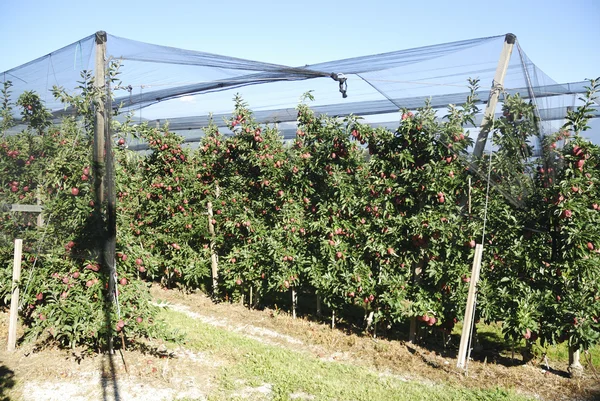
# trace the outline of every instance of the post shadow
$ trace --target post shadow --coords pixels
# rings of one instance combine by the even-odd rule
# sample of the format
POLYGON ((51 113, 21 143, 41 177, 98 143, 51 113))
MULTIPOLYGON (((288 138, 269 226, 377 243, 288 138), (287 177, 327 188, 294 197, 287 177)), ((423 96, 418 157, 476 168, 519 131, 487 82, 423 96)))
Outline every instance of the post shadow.
POLYGON ((14 372, 6 366, 0 364, 0 401, 11 401, 7 394, 8 391, 14 387, 16 383, 15 378, 14 372))

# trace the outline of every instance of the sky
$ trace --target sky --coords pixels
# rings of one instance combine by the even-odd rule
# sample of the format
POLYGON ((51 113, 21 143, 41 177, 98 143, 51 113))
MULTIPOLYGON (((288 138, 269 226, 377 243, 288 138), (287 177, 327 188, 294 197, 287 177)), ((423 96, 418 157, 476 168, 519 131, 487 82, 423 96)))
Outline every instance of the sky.
POLYGON ((573 82, 600 76, 600 52, 597 47, 600 36, 600 0, 505 0, 496 2, 431 0, 424 2, 408 2, 400 0, 344 1, 303 0, 299 2, 266 0, 242 1, 238 0, 201 1, 185 0, 134 0, 93 2, 65 0, 51 2, 46 0, 0 0, 0 55, 0 72, 13 68, 101 30, 117 36, 140 41, 287 65, 301 65, 473 38, 514 33, 531 60, 557 82, 573 82))
MULTIPOLYGON (((600 0, 506 0, 493 2, 462 0, 434 0, 411 2, 401 0, 341 1, 306 0, 294 2, 283 0, 221 0, 217 1, 187 0, 104 0, 100 2, 61 0, 52 2, 45 0, 0 0, 0 72, 16 67, 70 44, 101 30, 113 35, 144 42, 292 66, 297 66, 475 38, 514 33, 521 47, 532 61, 555 81, 560 83, 575 82, 600 76, 600 0)), ((594 135, 600 126, 600 118, 593 121, 594 135)), ((489 87, 490 83, 482 83, 482 87, 489 87)))

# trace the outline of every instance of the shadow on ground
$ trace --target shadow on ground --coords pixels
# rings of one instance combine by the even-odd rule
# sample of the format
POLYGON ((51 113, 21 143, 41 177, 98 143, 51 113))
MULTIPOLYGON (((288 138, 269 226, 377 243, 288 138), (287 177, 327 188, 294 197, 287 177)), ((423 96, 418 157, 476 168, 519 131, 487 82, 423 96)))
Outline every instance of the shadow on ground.
POLYGON ((10 369, 3 365, 0 365, 0 401, 11 401, 7 394, 15 385, 14 372, 10 369))

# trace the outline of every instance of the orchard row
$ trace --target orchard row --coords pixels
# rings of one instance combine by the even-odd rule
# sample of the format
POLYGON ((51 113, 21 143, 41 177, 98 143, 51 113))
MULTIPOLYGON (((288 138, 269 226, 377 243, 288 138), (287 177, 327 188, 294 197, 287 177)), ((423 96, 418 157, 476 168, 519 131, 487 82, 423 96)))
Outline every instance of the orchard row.
MULTIPOLYGON (((337 315, 349 304, 364 309, 378 323, 392 325, 415 318, 425 329, 450 331, 463 314, 475 244, 485 241, 478 307, 480 318, 503 321, 507 338, 554 343, 568 340, 573 346, 587 348, 600 338, 600 272, 599 149, 579 136, 586 119, 585 106, 569 115, 566 128, 542 141, 543 158, 533 159, 533 145, 537 141, 534 109, 518 96, 506 98, 503 117, 495 122, 490 139, 496 149, 492 156, 473 161, 467 150, 474 140, 462 127, 476 115, 475 84, 463 107, 451 107, 441 122, 431 108, 402 112, 397 131, 370 127, 354 116, 343 120, 316 115, 306 104, 299 105, 297 138, 285 143, 276 128, 255 123, 249 108, 238 98, 228 126, 235 135, 223 136, 215 123, 207 127, 197 150, 183 146, 183 138, 167 130, 114 122, 117 207, 117 267, 123 308, 113 330, 142 335, 152 328, 152 311, 137 299, 141 280, 157 280, 164 285, 206 289, 225 299, 253 295, 255 302, 268 302, 275 294, 291 292, 318 298, 337 315), (134 138, 148 144, 149 152, 135 153, 126 147, 134 138)), ((0 147, 1 195, 11 203, 35 203, 39 198, 45 206, 43 230, 34 228, 31 219, 7 213, 2 215, 3 232, 27 235, 37 265, 27 293, 29 307, 25 314, 32 333, 66 330, 59 315, 72 306, 71 321, 83 321, 98 336, 91 316, 81 317, 105 297, 106 276, 96 263, 98 255, 93 246, 99 234, 95 230, 103 208, 93 196, 95 177, 89 149, 92 135, 72 118, 57 126, 35 126, 19 135, 5 137, 0 147), (34 248, 43 241, 44 255, 34 255, 34 248)), ((9 266, 10 244, 4 241, 1 256, 9 266)), ((596 88, 593 82, 587 97, 591 103, 596 88)))

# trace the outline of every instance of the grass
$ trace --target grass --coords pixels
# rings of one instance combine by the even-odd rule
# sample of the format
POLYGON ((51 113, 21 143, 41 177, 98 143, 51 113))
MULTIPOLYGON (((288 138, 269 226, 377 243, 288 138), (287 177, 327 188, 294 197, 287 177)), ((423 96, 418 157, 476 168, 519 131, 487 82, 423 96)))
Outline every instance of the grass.
POLYGON ((225 400, 283 400, 300 399, 323 400, 399 400, 523 400, 528 399, 511 391, 499 388, 493 389, 465 389, 444 384, 435 384, 410 381, 398 376, 382 374, 371 369, 346 363, 325 361, 307 353, 267 344, 229 331, 223 328, 215 327, 190 318, 182 313, 164 309, 161 316, 172 327, 185 332, 187 348, 207 353, 224 362, 215 378, 218 387, 209 397, 210 401, 225 400))

